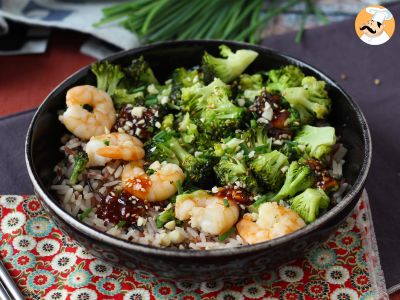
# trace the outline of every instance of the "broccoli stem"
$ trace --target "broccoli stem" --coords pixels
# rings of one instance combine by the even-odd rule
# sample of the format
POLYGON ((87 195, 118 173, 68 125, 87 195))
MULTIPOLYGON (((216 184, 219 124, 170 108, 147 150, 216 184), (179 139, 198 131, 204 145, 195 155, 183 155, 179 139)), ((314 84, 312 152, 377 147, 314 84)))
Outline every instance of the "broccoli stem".
POLYGON ((184 149, 182 147, 176 138, 172 137, 173 138, 170 138, 167 144, 168 147, 173 151, 180 162, 185 161, 188 157, 192 157, 193 156, 184 149))

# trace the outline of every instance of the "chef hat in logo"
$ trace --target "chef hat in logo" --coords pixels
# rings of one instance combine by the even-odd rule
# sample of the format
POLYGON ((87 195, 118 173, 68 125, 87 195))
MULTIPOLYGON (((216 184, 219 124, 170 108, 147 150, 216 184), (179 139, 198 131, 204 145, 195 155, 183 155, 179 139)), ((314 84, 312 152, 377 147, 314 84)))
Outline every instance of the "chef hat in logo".
POLYGON ((367 13, 372 14, 372 20, 379 23, 383 24, 385 20, 389 20, 393 17, 391 13, 388 9, 384 8, 371 7, 367 7, 366 9, 367 13))

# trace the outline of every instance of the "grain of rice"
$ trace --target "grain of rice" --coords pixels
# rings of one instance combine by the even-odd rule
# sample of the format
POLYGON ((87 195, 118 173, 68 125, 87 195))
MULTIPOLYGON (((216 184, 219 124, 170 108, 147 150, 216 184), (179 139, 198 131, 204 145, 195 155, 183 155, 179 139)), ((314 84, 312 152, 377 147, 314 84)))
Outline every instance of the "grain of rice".
POLYGON ((64 200, 63 200, 65 203, 70 202, 71 197, 73 193, 73 189, 71 188, 70 187, 66 193, 65 192, 64 200))
POLYGON ((103 187, 111 187, 119 184, 120 183, 122 182, 119 180, 113 180, 115 181, 111 181, 104 184, 103 187))
POLYGON ((71 143, 67 145, 69 147, 67 148, 73 149, 82 145, 81 144, 80 142, 73 142, 75 143, 71 143))
POLYGON ((83 186, 79 184, 78 185, 74 185, 73 188, 74 190, 79 192, 83 192, 83 186))
POLYGON ((186 230, 187 233, 191 236, 195 238, 199 236, 198 235, 197 231, 196 231, 190 227, 187 227, 186 230))
POLYGON ((123 166, 121 165, 120 165, 115 172, 114 176, 116 177, 114 178, 119 178, 121 175, 123 170, 123 166))
POLYGON ((206 238, 204 233, 202 231, 199 236, 200 236, 200 238, 201 242, 206 243, 206 238))
POLYGON ((64 190, 68 190, 69 188, 69 186, 65 185, 52 185, 51 184, 50 189, 59 191, 64 190))

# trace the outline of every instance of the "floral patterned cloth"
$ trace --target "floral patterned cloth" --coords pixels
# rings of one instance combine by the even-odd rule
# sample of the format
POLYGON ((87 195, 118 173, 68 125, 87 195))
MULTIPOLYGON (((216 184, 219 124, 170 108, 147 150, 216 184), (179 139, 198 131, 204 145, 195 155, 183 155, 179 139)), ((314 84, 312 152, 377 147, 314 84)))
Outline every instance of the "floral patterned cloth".
POLYGON ((38 200, 33 196, 16 196, 8 195, 0 196, 0 223, 1 235, 0 256, 9 272, 28 299, 122 299, 127 300, 154 299, 292 299, 388 299, 380 265, 367 196, 365 192, 354 212, 332 237, 329 241, 314 250, 305 258, 296 260, 277 269, 256 278, 246 278, 237 282, 228 282, 214 281, 195 284, 187 282, 176 282, 159 280, 150 274, 137 271, 133 273, 125 269, 116 267, 93 257, 83 249, 74 244, 70 238, 62 234, 44 212, 38 200))

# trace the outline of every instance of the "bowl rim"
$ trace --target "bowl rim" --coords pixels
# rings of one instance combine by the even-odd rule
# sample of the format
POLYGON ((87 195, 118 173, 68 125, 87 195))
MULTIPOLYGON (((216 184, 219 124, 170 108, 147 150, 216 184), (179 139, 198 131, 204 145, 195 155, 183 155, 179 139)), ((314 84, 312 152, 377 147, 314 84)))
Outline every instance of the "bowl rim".
POLYGON ((193 40, 169 41, 156 43, 118 52, 101 60, 108 60, 112 61, 125 56, 131 56, 143 54, 150 50, 161 50, 165 47, 178 47, 199 45, 206 47, 210 45, 217 46, 221 44, 249 49, 259 52, 265 52, 283 58, 289 63, 304 67, 315 73, 341 93, 352 106, 357 116, 358 121, 362 128, 362 136, 364 143, 364 157, 359 174, 348 192, 338 204, 314 222, 290 234, 257 244, 228 248, 203 250, 163 248, 128 241, 103 232, 81 221, 65 210, 49 192, 47 187, 42 184, 34 168, 31 152, 33 130, 45 105, 53 98, 53 94, 58 93, 62 86, 88 69, 91 64, 85 66, 66 78, 51 91, 35 112, 27 133, 25 144, 25 159, 29 176, 36 192, 49 208, 76 230, 96 241, 128 250, 137 251, 144 254, 171 257, 188 258, 217 257, 235 255, 243 255, 281 245, 289 241, 303 237, 326 224, 347 207, 352 201, 354 197, 360 194, 366 180, 371 163, 372 153, 371 136, 367 122, 359 106, 337 82, 312 65, 294 57, 264 46, 233 41, 213 39, 209 40, 193 40))

